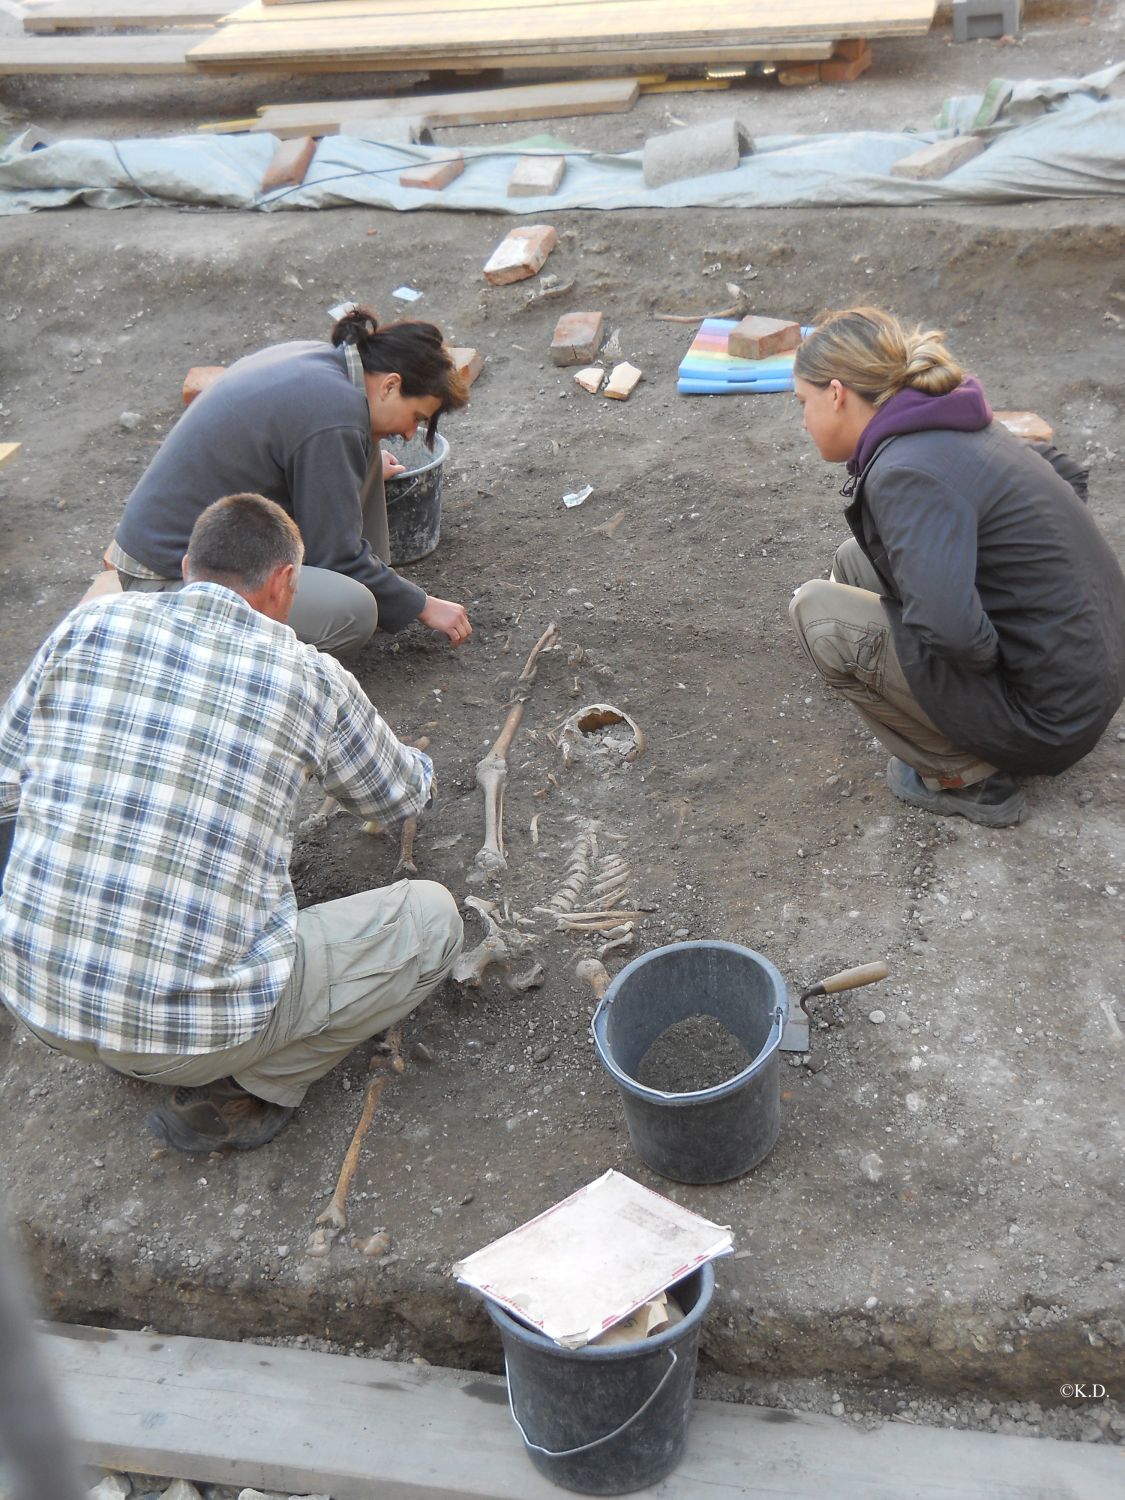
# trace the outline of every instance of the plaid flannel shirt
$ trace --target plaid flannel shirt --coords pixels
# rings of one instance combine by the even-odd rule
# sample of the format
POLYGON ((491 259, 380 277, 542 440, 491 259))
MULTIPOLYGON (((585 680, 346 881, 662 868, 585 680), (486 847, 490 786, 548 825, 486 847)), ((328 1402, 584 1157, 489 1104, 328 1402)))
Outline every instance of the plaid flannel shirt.
POLYGON ((197 582, 177 593, 112 596, 77 608, 51 633, 0 713, 0 812, 18 811, 16 835, 0 898, 0 997, 17 1015, 47 1033, 124 1052, 192 1056, 241 1043, 264 1027, 290 975, 295 953, 296 902, 288 871, 295 806, 309 777, 359 815, 390 823, 421 812, 432 789, 430 758, 398 742, 349 672, 222 586, 197 582))

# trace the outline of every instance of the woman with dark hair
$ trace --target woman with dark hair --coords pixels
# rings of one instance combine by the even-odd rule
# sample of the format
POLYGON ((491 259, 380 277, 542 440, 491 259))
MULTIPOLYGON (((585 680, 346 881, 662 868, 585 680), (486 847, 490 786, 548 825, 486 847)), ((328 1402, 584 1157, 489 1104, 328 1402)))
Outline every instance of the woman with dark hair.
POLYGON ((463 605, 434 597, 390 569, 384 478, 402 467, 380 450, 380 439, 394 435, 410 439, 421 426, 432 448, 440 415, 467 405, 467 390, 435 325, 406 320, 381 327, 369 310, 349 306, 333 326, 330 343, 296 342, 273 346, 238 360, 184 411, 133 490, 107 556, 126 590, 162 591, 182 587, 181 564, 195 519, 212 502, 232 493, 253 492, 274 500, 296 521, 305 544, 305 560, 290 621, 300 639, 337 654, 362 646, 379 626, 393 634, 414 621, 444 633, 454 647, 468 639, 472 629, 463 605))
POLYGON ((830 580, 807 582, 795 595, 789 611, 806 655, 892 752, 886 775, 891 792, 914 806, 995 828, 1020 823, 1027 813, 1017 775, 1060 773, 1091 751, 1125 697, 1125 578, 1117 559, 1085 508, 1085 471, 1054 448, 1023 442, 994 420, 978 380, 961 372, 937 331, 909 330, 884 311, 861 307, 827 315, 796 353, 794 375, 805 427, 825 461, 847 464, 850 537, 835 554, 830 580))

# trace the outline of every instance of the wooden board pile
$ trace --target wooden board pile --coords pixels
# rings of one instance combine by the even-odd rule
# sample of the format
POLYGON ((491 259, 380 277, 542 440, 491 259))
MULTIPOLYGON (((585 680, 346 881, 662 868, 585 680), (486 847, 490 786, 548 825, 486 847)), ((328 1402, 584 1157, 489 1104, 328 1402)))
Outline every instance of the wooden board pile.
POLYGON ((680 66, 768 66, 784 83, 843 82, 858 76, 871 62, 871 38, 925 34, 932 22, 937 0, 734 0, 538 0, 256 0, 232 12, 222 0, 26 0, 25 39, 13 39, 0 60, 0 72, 286 72, 552 70, 599 67, 647 70, 680 66), (218 21, 216 31, 199 29, 218 21))

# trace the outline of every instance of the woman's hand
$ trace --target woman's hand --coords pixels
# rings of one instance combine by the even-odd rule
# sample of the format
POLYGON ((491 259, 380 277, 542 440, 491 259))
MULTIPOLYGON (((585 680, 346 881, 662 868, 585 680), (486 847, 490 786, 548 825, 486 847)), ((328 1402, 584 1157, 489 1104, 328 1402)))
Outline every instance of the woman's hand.
POLYGON ((472 627, 464 607, 457 603, 440 599, 430 596, 418 617, 419 622, 428 628, 440 631, 446 635, 452 646, 456 647, 464 643, 472 633, 472 627))
POLYGON ((405 465, 389 452, 381 449, 383 476, 384 480, 398 475, 405 472, 405 465))

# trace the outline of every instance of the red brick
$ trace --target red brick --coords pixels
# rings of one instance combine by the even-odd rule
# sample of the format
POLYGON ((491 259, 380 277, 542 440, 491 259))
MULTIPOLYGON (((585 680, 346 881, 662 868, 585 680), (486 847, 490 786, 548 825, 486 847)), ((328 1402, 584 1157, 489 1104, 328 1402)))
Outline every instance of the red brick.
POLYGON ((729 336, 728 351, 730 355, 741 358, 758 359, 797 348, 801 341, 801 329, 796 322, 753 316, 749 316, 742 319, 729 336))
POLYGON ((943 140, 926 146, 896 161, 890 168, 890 175, 920 181, 937 179, 943 177, 985 150, 986 142, 978 136, 966 135, 943 140))
POLYGON ((844 83, 854 81, 871 66, 873 55, 868 45, 865 50, 851 58, 834 57, 830 60, 823 62, 819 65, 821 81, 831 83, 844 83))
POLYGON ((623 362, 614 367, 602 393, 611 399, 627 400, 636 386, 643 377, 641 370, 627 362, 623 362))
POLYGON ((786 87, 801 86, 819 83, 820 79, 820 65, 816 63, 798 63, 780 67, 776 74, 779 84, 786 87))
POLYGON ((833 47, 833 59, 854 60, 865 55, 869 57, 871 52, 870 43, 864 38, 838 40, 833 47))
POLYGON ((604 318, 600 311, 574 311, 562 315, 556 325, 550 350, 550 358, 555 365, 588 364, 595 359, 602 342, 604 318))
POLYGON ((459 153, 450 152, 447 156, 434 162, 420 164, 400 174, 398 181, 401 186, 412 187, 434 191, 440 191, 464 171, 465 165, 463 156, 459 153))
POLYGON ((483 358, 477 349, 470 347, 451 347, 449 351, 458 372, 470 386, 483 371, 483 358))
POLYGON ((525 156, 520 158, 509 179, 506 195, 515 197, 526 196, 544 196, 554 194, 561 183, 566 167, 566 158, 560 155, 547 156, 525 156))
POLYGON ((264 193, 285 186, 296 186, 302 183, 316 150, 316 139, 310 136, 283 140, 279 145, 260 185, 260 191, 264 193))
POLYGON ((1054 435, 1053 428, 1043 419, 1036 414, 1028 411, 993 411, 994 419, 1006 427, 1017 436, 1027 441, 1050 443, 1054 435))
POLYGON ((198 396, 204 393, 225 371, 225 366, 204 366, 202 367, 192 367, 185 378, 182 391, 183 406, 188 406, 198 396))
POLYGON ((520 226, 512 230, 493 252, 483 270, 484 277, 491 285, 502 285, 528 278, 539 271, 557 242, 557 234, 552 226, 538 225, 534 226, 520 226))

